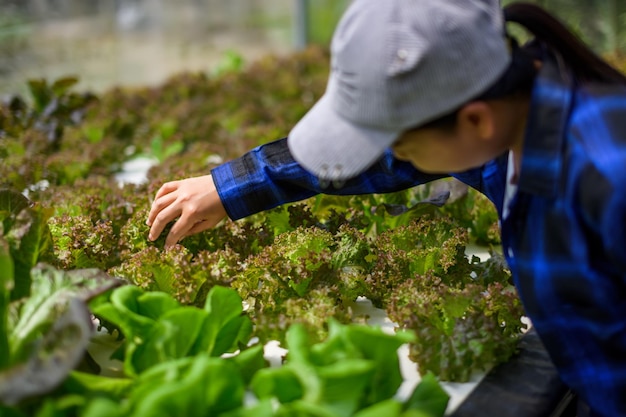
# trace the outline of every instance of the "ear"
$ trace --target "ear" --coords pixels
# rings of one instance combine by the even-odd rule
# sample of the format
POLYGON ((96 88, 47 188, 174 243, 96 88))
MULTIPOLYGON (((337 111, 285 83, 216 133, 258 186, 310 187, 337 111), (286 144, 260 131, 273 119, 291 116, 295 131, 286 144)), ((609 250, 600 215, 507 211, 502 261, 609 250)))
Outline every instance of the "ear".
POLYGON ((457 123, 458 131, 476 138, 484 140, 488 140, 493 137, 495 129, 495 115, 493 109, 484 101, 474 101, 468 103, 461 107, 457 115, 457 123))

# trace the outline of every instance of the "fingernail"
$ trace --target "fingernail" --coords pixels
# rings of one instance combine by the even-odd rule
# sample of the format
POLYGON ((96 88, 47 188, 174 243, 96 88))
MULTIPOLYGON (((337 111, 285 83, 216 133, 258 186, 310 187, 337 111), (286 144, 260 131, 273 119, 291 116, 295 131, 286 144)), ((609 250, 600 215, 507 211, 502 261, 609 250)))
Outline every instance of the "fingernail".
POLYGON ((148 239, 151 241, 155 240, 154 239, 152 234, 151 232, 148 236, 148 239))

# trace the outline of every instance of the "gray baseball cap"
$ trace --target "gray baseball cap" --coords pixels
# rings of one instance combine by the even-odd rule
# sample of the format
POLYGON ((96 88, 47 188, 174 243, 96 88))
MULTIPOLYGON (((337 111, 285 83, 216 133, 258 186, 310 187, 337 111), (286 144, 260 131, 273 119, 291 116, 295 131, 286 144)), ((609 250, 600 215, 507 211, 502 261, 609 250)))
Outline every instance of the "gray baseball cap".
POLYGON ((449 113, 487 89, 502 75, 511 60, 505 37, 502 11, 498 0, 354 0, 337 25, 331 44, 331 70, 325 93, 289 134, 288 145, 295 160, 320 179, 339 180, 354 177, 376 162, 403 132, 449 113))

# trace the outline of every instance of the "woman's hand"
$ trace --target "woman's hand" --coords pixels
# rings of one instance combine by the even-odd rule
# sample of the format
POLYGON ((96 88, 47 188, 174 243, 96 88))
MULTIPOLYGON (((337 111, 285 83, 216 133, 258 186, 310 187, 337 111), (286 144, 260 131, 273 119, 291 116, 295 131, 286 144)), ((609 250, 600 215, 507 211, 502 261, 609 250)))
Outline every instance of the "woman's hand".
POLYGON ((165 247, 169 248, 185 237, 213 227, 219 223, 227 214, 217 192, 214 182, 210 174, 205 176, 196 177, 165 183, 158 191, 152 204, 147 221, 150 227, 149 240, 156 240, 167 224, 177 218, 179 218, 172 227, 166 239, 165 247))

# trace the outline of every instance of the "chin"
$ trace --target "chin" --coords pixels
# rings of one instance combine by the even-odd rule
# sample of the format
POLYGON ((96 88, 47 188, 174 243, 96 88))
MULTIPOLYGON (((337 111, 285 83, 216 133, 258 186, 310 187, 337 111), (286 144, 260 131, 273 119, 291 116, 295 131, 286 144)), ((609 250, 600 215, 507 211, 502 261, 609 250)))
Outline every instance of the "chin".
POLYGON ((415 168, 421 172, 428 174, 446 174, 454 171, 452 171, 444 167, 438 166, 432 164, 433 161, 429 161, 432 163, 421 163, 417 161, 408 159, 408 163, 409 161, 415 168))
POLYGON ((428 174, 447 174, 455 171, 448 170, 420 165, 413 163, 414 167, 421 172, 428 174))
POLYGON ((420 164, 413 163, 413 166, 420 171, 426 174, 449 174, 460 173, 476 168, 480 167, 485 164, 469 165, 461 167, 458 166, 454 167, 436 167, 420 164))

